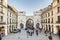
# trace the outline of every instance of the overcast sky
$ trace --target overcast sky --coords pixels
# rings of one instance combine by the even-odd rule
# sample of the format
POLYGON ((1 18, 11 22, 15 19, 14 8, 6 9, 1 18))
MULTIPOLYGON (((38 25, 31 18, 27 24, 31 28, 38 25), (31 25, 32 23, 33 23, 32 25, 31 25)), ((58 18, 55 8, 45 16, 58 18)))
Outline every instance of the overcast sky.
POLYGON ((34 14, 33 13, 33 12, 45 7, 46 7, 50 4, 51 4, 52 1, 50 0, 8 0, 8 4, 12 6, 13 6, 20 11, 25 11, 27 16, 28 14, 29 16, 34 14))

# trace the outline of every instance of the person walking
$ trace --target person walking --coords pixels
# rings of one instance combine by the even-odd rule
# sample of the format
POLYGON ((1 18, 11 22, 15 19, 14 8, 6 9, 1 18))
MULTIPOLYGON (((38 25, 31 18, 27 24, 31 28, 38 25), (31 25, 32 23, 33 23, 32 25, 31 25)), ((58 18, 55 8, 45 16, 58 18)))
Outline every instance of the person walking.
POLYGON ((36 34, 38 37, 38 26, 36 29, 36 34))
POLYGON ((36 30, 36 34, 38 37, 38 30, 36 30))
POLYGON ((59 40, 60 40, 60 31, 58 31, 59 40))
POLYGON ((49 40, 52 40, 52 37, 51 32, 49 36, 48 35, 49 40))
POLYGON ((28 39, 29 31, 29 30, 27 30, 27 37, 28 39))
POLYGON ((46 29, 44 33, 46 34, 47 37, 47 31, 46 29))
POLYGON ((0 32, 0 40, 2 40, 2 36, 0 32))

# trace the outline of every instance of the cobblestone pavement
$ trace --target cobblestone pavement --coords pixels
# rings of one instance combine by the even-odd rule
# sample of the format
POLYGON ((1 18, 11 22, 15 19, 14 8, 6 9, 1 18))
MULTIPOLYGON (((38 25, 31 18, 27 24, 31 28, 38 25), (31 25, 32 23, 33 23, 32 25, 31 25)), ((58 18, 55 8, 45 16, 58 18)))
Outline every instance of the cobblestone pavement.
MULTIPOLYGON (((48 39, 49 33, 47 36, 43 33, 45 32, 38 33, 40 34, 37 36, 36 36, 35 32, 33 36, 28 36, 28 38, 25 30, 24 31, 23 29, 21 33, 17 33, 13 34, 13 33, 6 36, 1 39, 4 40, 50 40, 48 39)), ((54 35, 51 36, 53 36, 53 40, 59 40, 58 36, 54 35)))

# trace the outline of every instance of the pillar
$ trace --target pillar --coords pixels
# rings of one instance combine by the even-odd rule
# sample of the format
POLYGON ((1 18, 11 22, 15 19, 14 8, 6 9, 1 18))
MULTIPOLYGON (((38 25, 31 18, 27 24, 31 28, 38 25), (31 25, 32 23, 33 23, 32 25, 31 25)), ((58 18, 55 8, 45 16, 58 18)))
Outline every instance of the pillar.
POLYGON ((8 31, 7 24, 5 27, 5 35, 7 35, 8 34, 7 29, 8 31))
POLYGON ((58 30, 57 31, 56 25, 53 26, 54 30, 53 29, 54 32, 52 33, 57 34, 58 30))

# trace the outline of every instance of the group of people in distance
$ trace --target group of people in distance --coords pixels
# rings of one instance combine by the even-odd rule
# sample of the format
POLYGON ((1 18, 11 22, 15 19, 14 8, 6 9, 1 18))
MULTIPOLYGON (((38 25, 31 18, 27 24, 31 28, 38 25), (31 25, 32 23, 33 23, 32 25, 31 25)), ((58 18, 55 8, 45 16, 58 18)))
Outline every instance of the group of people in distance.
POLYGON ((28 35, 32 36, 34 34, 34 30, 35 30, 37 37, 38 35, 38 31, 41 30, 41 29, 37 27, 38 28, 30 27, 32 28, 28 27, 25 29, 28 31, 26 31, 28 35))

